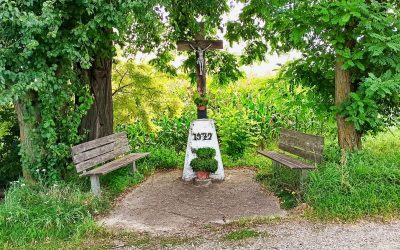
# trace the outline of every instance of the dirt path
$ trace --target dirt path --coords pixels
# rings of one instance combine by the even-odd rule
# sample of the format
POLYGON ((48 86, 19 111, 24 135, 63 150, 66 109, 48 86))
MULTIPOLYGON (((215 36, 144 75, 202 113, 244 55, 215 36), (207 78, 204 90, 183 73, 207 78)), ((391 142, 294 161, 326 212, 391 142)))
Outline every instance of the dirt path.
POLYGON ((145 232, 156 233, 178 233, 195 231, 208 223, 224 223, 238 218, 258 216, 283 216, 287 213, 279 207, 279 200, 254 180, 255 172, 249 169, 226 170, 226 180, 221 183, 214 183, 207 187, 200 187, 184 182, 180 179, 181 171, 173 171, 165 173, 157 173, 137 188, 133 190, 122 199, 111 213, 100 221, 108 227, 128 229, 145 232))
POLYGON ((254 180, 255 172, 249 169, 226 170, 226 180, 221 183, 214 183, 207 187, 200 187, 185 183, 180 180, 181 171, 174 171, 163 173, 158 173, 120 199, 114 209, 106 216, 98 221, 113 231, 132 231, 133 243, 120 237, 109 247, 115 249, 245 249, 374 249, 400 249, 400 221, 394 221, 389 223, 361 222, 353 224, 326 224, 309 222, 297 216, 289 215, 279 208, 279 200, 254 180), (226 236, 232 233, 247 229, 257 234, 245 239, 227 240, 226 236), (270 217, 277 217, 282 219, 269 220, 270 217), (239 218, 241 223, 236 223, 239 218))

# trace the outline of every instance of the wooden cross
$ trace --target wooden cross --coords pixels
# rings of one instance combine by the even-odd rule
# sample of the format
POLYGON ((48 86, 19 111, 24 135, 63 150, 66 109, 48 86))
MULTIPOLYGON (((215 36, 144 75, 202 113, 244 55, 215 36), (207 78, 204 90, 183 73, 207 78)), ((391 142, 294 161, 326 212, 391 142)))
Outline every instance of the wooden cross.
MULTIPOLYGON (((196 73, 197 89, 199 94, 202 95, 206 94, 206 72, 205 53, 207 50, 214 49, 223 49, 223 40, 205 40, 204 35, 204 31, 203 26, 201 23, 202 28, 202 32, 196 35, 195 40, 191 41, 177 41, 177 47, 178 51, 196 51, 196 73)), ((200 118, 207 118, 206 112, 204 117, 197 117, 200 118)))

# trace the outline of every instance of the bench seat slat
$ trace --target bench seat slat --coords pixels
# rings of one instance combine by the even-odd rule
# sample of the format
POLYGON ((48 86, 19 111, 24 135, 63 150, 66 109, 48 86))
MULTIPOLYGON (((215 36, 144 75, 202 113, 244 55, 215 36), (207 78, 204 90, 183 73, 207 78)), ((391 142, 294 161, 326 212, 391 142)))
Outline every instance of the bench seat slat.
POLYGON ((129 143, 126 137, 124 138, 119 138, 112 142, 108 144, 98 147, 89 150, 81 153, 75 154, 73 156, 73 161, 76 165, 80 163, 91 159, 102 155, 113 151, 114 150, 118 148, 124 147, 128 147, 129 143))
POLYGON ((101 164, 114 158, 129 152, 130 148, 129 145, 128 145, 117 148, 113 149, 115 150, 109 152, 90 159, 86 161, 81 162, 77 164, 76 163, 76 168, 77 172, 81 172, 85 170, 89 169, 97 165, 97 164, 101 164))
POLYGON ((307 164, 301 161, 284 154, 274 151, 266 151, 258 150, 257 152, 269 158, 286 166, 292 169, 313 169, 316 167, 315 166, 307 164))
POLYGON ((306 151, 305 149, 294 147, 290 145, 285 144, 281 142, 280 141, 279 146, 280 149, 290 153, 301 157, 305 159, 310 160, 317 163, 321 163, 323 158, 322 153, 317 153, 309 151, 306 151))
POLYGON ((323 150, 324 141, 324 137, 316 135, 307 134, 302 132, 286 129, 282 129, 280 137, 281 137, 281 139, 285 137, 290 140, 291 140, 295 143, 300 143, 299 147, 301 144, 302 146, 303 147, 307 147, 311 146, 311 148, 315 148, 323 150))
POLYGON ((77 154, 108 144, 113 142, 117 140, 126 138, 127 136, 125 132, 121 132, 119 133, 118 133, 107 136, 97 139, 80 144, 72 147, 71 150, 73 155, 77 154))
POLYGON ((102 166, 89 171, 82 174, 80 176, 101 175, 103 175, 125 166, 148 155, 150 154, 148 153, 134 153, 105 164, 102 166))

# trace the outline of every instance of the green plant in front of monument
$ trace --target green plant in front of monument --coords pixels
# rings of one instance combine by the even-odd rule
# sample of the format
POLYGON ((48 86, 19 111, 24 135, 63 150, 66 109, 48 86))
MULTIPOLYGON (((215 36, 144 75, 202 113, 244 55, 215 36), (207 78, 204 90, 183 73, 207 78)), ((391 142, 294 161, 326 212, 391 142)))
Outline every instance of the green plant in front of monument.
POLYGON ((191 161, 190 165, 192 169, 196 174, 199 179, 208 179, 209 175, 209 173, 214 173, 217 171, 218 167, 218 162, 215 158, 216 152, 216 150, 212 148, 200 148, 196 150, 196 152, 197 158, 195 158, 191 161))
POLYGON ((193 100, 196 105, 200 110, 202 106, 203 107, 207 106, 208 102, 209 102, 209 98, 208 98, 207 94, 201 94, 201 95, 196 91, 194 95, 193 96, 193 100))

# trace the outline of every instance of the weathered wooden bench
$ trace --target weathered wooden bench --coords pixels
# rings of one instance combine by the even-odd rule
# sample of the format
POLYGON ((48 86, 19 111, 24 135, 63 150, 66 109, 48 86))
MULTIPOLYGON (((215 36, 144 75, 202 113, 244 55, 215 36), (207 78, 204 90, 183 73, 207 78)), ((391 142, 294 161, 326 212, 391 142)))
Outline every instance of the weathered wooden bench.
POLYGON ((130 149, 126 133, 121 132, 94 140, 74 146, 71 149, 73 161, 77 172, 82 176, 90 176, 92 192, 96 195, 100 195, 100 184, 99 177, 103 175, 128 165, 128 164, 132 163, 132 172, 136 172, 136 166, 135 161, 147 156, 150 153, 134 153, 128 154, 130 149))
POLYGON ((292 169, 301 171, 300 180, 300 189, 303 190, 304 179, 308 171, 314 169, 317 164, 321 163, 323 159, 324 137, 313 135, 303 133, 287 129, 283 129, 280 136, 279 141, 278 147, 283 151, 300 157, 309 161, 314 164, 310 164, 281 152, 273 151, 266 151, 258 150, 257 152, 271 159, 275 166, 283 165, 292 169))

